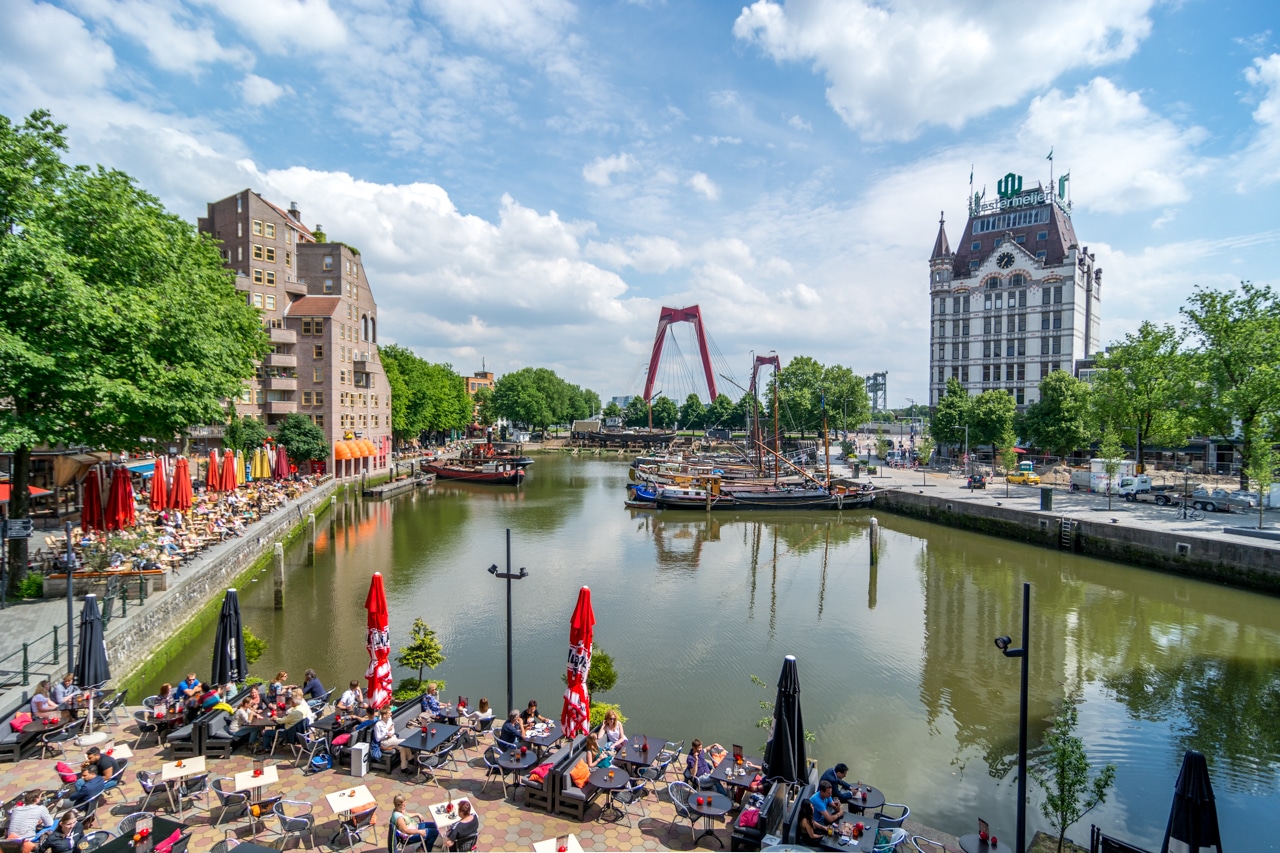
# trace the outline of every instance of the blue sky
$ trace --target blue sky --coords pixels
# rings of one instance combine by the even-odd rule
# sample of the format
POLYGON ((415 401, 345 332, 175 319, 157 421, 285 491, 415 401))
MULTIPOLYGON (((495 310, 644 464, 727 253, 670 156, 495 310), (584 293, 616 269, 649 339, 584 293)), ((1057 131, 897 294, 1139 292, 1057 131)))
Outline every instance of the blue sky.
MULTIPOLYGON (((639 392, 660 307, 699 304, 725 370, 745 385, 752 351, 804 354, 863 373, 888 370, 890 404, 927 399, 927 260, 943 210, 953 244, 963 227, 970 167, 980 188, 1011 170, 1047 182, 1051 147, 1056 174, 1071 170, 1075 231, 1103 268, 1102 340, 1115 341, 1146 319, 1173 322, 1192 287, 1274 281, 1280 232, 1280 14, 1272 3, 1069 0, 1051 4, 954 0, 713 3, 536 0, 65 0, 1 0, 7 25, 0 30, 0 111, 14 118, 43 106, 69 127, 73 160, 124 168, 175 212, 194 221, 208 202, 250 186, 281 204, 297 201, 307 223, 360 248, 379 304, 383 336, 464 371, 544 365, 606 397, 639 392)), ((657 384, 672 397, 698 390, 691 337, 682 329, 679 356, 664 358, 657 384)))

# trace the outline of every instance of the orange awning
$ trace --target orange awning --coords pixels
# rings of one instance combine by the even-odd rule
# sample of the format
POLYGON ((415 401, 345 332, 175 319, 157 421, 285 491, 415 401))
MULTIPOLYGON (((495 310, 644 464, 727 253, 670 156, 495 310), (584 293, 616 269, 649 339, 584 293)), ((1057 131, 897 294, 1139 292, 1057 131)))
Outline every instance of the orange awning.
POLYGON ((334 445, 334 454, 336 460, 346 460, 352 458, 352 454, 347 442, 345 441, 337 441, 334 445))

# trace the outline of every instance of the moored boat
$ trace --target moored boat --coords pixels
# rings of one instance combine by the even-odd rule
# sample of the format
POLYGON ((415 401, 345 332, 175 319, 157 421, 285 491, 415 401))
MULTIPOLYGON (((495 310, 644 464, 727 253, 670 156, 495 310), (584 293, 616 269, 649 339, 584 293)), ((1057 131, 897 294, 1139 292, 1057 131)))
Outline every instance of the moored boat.
POLYGON ((423 470, 435 474, 440 480, 454 480, 487 484, 504 485, 520 485, 525 475, 524 468, 505 462, 490 461, 475 463, 461 462, 442 462, 423 463, 423 470))

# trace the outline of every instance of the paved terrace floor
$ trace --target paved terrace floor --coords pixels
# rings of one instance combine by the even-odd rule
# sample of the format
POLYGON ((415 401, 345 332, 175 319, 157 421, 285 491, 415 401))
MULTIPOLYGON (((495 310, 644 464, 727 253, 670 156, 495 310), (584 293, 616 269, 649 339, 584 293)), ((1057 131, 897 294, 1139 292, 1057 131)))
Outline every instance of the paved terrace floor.
MULTIPOLYGON (((696 848, 692 845, 689 821, 679 821, 662 784, 656 797, 647 794, 623 822, 603 822, 600 818, 603 795, 588 809, 585 822, 551 816, 523 806, 523 793, 513 792, 513 799, 504 798, 502 786, 495 777, 484 791, 483 749, 471 749, 469 759, 460 758, 457 772, 442 771, 440 787, 430 782, 415 782, 397 772, 389 775, 373 771, 358 780, 345 768, 309 774, 296 767, 289 752, 282 746, 272 760, 281 779, 267 793, 313 804, 317 822, 315 848, 363 851, 387 850, 387 828, 394 794, 402 791, 408 799, 408 810, 425 813, 430 805, 445 801, 449 794, 470 799, 482 821, 477 851, 528 851, 536 841, 576 834, 584 850, 671 850, 720 849, 707 837, 696 848), (365 832, 365 844, 347 848, 328 843, 338 828, 338 819, 328 809, 324 796, 357 784, 366 784, 378 803, 377 843, 370 832, 365 832)), ((133 813, 143 794, 134 774, 138 770, 156 771, 171 757, 150 737, 135 754, 124 775, 123 794, 105 802, 98 810, 97 828, 115 830, 123 816, 133 813)), ((188 805, 184 822, 193 830, 190 851, 208 851, 230 829, 237 837, 249 839, 252 834, 247 818, 231 817, 215 828, 221 810, 211 790, 195 810, 188 805)), ((57 789, 61 784, 54 772, 55 756, 43 759, 34 756, 0 770, 0 800, 7 801, 26 789, 57 789)), ((239 753, 227 759, 207 759, 211 779, 252 769, 252 756, 239 753)), ((115 744, 133 745, 136 735, 131 712, 108 730, 115 744)), ((905 829, 945 843, 949 851, 960 851, 956 838, 909 821, 905 829)), ((159 795, 152 798, 149 808, 168 815, 168 803, 159 795)), ((715 834, 728 851, 730 831, 721 820, 715 834)), ((72 745, 65 760, 79 767, 83 750, 72 745)), ((267 824, 273 832, 261 832, 258 840, 278 846, 274 824, 267 824)), ((301 844, 291 839, 289 847, 313 849, 305 835, 301 844)))

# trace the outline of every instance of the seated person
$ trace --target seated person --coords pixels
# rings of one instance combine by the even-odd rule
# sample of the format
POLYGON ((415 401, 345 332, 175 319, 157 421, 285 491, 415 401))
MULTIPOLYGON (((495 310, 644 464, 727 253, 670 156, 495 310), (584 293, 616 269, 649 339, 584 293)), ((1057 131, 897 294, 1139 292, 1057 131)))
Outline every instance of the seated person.
POLYGON ((385 753, 394 748, 399 752, 402 772, 408 774, 416 771, 413 760, 413 752, 405 747, 401 746, 402 739, 398 736, 390 705, 384 705, 379 712, 379 717, 374 727, 374 739, 378 744, 381 751, 385 753))
POLYGON ((796 830, 797 839, 802 845, 813 848, 820 848, 830 830, 815 821, 814 816, 814 806, 811 799, 807 799, 801 802, 796 830))
POLYGON ((616 752, 627 740, 621 723, 615 710, 609 708, 606 712, 599 732, 599 736, 605 748, 616 752))
POLYGON ((852 798, 852 786, 844 780, 848 772, 848 766, 844 763, 839 763, 822 774, 821 779, 830 782, 837 798, 848 803, 852 798))
POLYGON ((502 725, 498 735, 498 739, 508 744, 514 745, 518 745, 523 738, 525 729, 521 722, 519 710, 512 709, 509 713, 507 720, 502 725))
POLYGON ((478 817, 473 813, 471 804, 469 800, 462 800, 457 805, 459 821, 446 830, 446 848, 452 851, 473 849, 479 830, 479 824, 478 817))
POLYGON ((833 793, 834 789, 830 782, 824 779, 819 782, 818 790, 810 798, 814 811, 814 818, 817 823, 823 826, 833 826, 839 822, 844 813, 843 807, 833 793))
POLYGON ((287 697, 287 693, 291 686, 287 684, 288 672, 281 669, 275 676, 268 689, 267 701, 271 704, 279 705, 285 703, 287 697))
POLYGON ((72 809, 63 814, 56 827, 51 831, 42 836, 37 849, 42 853, 79 853, 80 845, 84 839, 84 833, 80 826, 76 811, 72 809))
POLYGON ((279 723, 283 730, 281 738, 286 744, 301 744, 305 738, 305 730, 314 719, 314 714, 300 690, 295 690, 291 699, 292 705, 279 723))
POLYGON ((307 669, 304 673, 304 680, 303 691, 304 697, 308 700, 323 699, 328 693, 318 678, 316 671, 313 669, 307 669))
POLYGON ((525 710, 520 713, 522 727, 526 730, 539 723, 550 724, 551 720, 538 714, 538 705, 537 701, 531 699, 528 704, 525 710))
POLYGON ((67 672, 59 683, 53 685, 51 695, 54 702, 61 708, 68 710, 73 709, 78 703, 81 693, 80 689, 74 684, 74 673, 67 672))
MULTIPOLYGON (((717 793, 726 794, 723 784, 718 780, 711 778, 717 763, 710 758, 700 739, 694 739, 691 743, 684 774, 686 782, 696 789, 701 790, 714 787, 717 793)), ((724 751, 721 746, 718 752, 723 755, 724 751)), ((720 746, 714 743, 712 748, 720 746)))
POLYGON ((253 724, 261 718, 251 695, 242 700, 232 717, 228 725, 228 730, 232 733, 233 745, 246 742, 258 749, 267 728, 253 724))
POLYGON ((210 689, 201 696, 199 702, 199 710, 202 712, 210 710, 222 701, 221 693, 222 687, 215 689, 210 689))
POLYGON ((584 755, 590 768, 604 767, 612 767, 613 751, 601 748, 597 736, 593 733, 588 733, 584 745, 584 755))
POLYGON ((48 696, 50 687, 48 679, 40 681, 30 702, 30 712, 33 717, 39 719, 47 716, 60 714, 58 704, 48 696))
POLYGON ((189 707, 198 702, 204 692, 203 687, 195 672, 190 672, 183 681, 178 684, 175 690, 177 701, 189 707))
MULTIPOLYGON (((55 821, 48 808, 38 802, 43 793, 39 790, 32 790, 25 793, 20 799, 21 805, 17 805, 10 810, 7 831, 7 839, 31 839, 43 830, 47 830, 55 825, 55 821)), ((29 853, 37 848, 33 842, 23 846, 24 853, 29 853)))
POLYGON ((349 688, 343 692, 335 707, 337 713, 344 714, 349 714, 354 713, 364 706, 364 697, 358 681, 352 680, 349 684, 349 688))
POLYGON ((486 720, 492 720, 494 715, 491 709, 489 701, 486 697, 482 697, 476 709, 467 711, 462 711, 462 716, 469 720, 474 727, 486 720))
POLYGON ((69 804, 74 808, 81 808, 105 789, 106 781, 98 774, 96 765, 87 762, 82 768, 81 777, 75 784, 75 789, 69 804))
POLYGON ((430 682, 422 699, 421 705, 424 717, 429 717, 428 722, 442 720, 445 711, 451 709, 450 705, 441 702, 438 697, 438 685, 434 682, 430 682))
POLYGON ((393 799, 393 810, 391 820, 392 825, 397 833, 401 836, 401 840, 409 841, 415 836, 420 836, 424 839, 423 843, 424 849, 430 853, 439 835, 436 822, 430 821, 424 821, 421 814, 405 812, 406 797, 398 792, 393 799))
POLYGON ((102 752, 98 746, 92 746, 86 752, 86 761, 95 765, 99 775, 105 782, 111 780, 115 775, 118 769, 118 761, 113 757, 102 752))

